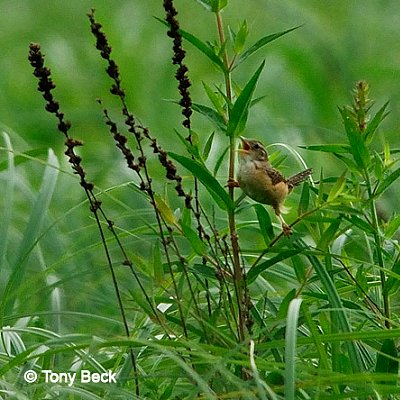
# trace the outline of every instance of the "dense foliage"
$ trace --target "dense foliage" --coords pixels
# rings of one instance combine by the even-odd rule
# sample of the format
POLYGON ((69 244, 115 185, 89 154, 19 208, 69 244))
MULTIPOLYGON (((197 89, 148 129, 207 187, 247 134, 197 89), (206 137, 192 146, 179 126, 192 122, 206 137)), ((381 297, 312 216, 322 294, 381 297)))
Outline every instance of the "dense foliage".
MULTIPOLYGON (((270 63, 259 56, 279 43, 294 41, 304 27, 298 24, 251 39, 251 25, 243 19, 236 27, 226 26, 223 13, 236 6, 225 0, 197 0, 196 13, 204 8, 208 19, 215 22, 216 37, 212 41, 184 28, 172 0, 164 0, 164 17, 158 19, 161 37, 173 48, 169 82, 177 87, 176 103, 181 112, 181 125, 163 114, 164 124, 173 135, 161 135, 141 121, 141 114, 131 105, 141 101, 149 107, 152 99, 129 89, 118 62, 118 50, 93 10, 88 15, 100 67, 105 73, 101 81, 110 93, 82 108, 87 122, 81 126, 69 121, 67 88, 57 84, 60 62, 52 64, 52 49, 34 42, 29 45, 29 60, 52 125, 60 132, 48 141, 64 143, 65 160, 49 149, 45 160, 42 145, 22 152, 16 134, 4 127, 1 165, 3 192, 1 230, 1 293, 0 396, 7 398, 107 398, 190 399, 194 398, 293 399, 394 399, 399 397, 399 326, 400 250, 398 244, 399 216, 387 207, 400 173, 396 144, 381 123, 396 117, 388 113, 388 102, 374 107, 368 82, 360 79, 354 84, 351 105, 334 108, 324 99, 314 107, 326 131, 340 129, 333 137, 320 137, 313 143, 287 129, 277 136, 253 131, 262 104, 273 100, 259 92, 270 63), (283 235, 271 209, 244 198, 234 184, 238 137, 244 133, 266 142, 273 166, 289 174, 308 166, 314 167, 313 179, 291 194, 286 206, 291 207, 286 219, 294 231, 290 238, 283 235), (115 373, 117 383, 49 382, 43 371, 115 373), (210 81, 189 74, 191 58, 214 68, 210 81), (85 126, 96 125, 96 142, 85 143, 85 126), (33 371, 39 378, 33 383, 27 382, 33 371), (103 129, 95 112, 103 115, 103 129), (337 123, 325 115, 336 115, 337 123)), ((44 112, 35 110, 32 117, 42 119, 44 112)), ((132 63, 142 58, 134 53, 132 63)), ((339 88, 345 94, 350 87, 339 88)))

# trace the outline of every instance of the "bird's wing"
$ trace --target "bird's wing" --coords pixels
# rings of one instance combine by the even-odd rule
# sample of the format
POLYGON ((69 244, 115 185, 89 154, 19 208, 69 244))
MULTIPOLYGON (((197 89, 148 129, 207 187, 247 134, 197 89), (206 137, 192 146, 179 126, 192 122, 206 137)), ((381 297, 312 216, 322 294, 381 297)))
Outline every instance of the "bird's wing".
POLYGON ((269 177, 270 177, 272 184, 273 185, 275 185, 281 182, 286 182, 286 180, 284 176, 277 170, 269 166, 267 166, 265 170, 269 177))

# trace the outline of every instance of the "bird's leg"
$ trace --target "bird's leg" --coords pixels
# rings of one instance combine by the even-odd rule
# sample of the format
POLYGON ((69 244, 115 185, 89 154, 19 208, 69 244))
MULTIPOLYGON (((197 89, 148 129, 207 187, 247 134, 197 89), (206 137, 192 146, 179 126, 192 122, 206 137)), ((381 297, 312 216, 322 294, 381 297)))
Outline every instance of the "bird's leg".
POLYGON ((290 236, 292 233, 292 229, 284 220, 282 216, 279 211, 279 213, 276 213, 277 216, 281 223, 283 234, 286 236, 290 236))

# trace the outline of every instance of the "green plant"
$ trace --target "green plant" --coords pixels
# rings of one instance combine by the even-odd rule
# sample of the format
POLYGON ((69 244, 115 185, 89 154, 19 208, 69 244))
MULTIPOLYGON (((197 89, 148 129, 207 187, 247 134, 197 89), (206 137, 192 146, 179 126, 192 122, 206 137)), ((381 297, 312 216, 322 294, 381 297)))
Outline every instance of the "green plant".
MULTIPOLYGON (((394 398, 399 393, 397 339, 400 332, 398 322, 399 256, 396 234, 400 221, 397 216, 379 213, 380 201, 399 176, 396 154, 386 142, 381 150, 377 144, 378 128, 386 115, 386 104, 372 117, 367 83, 357 83, 353 106, 339 108, 346 132, 344 143, 306 146, 307 151, 320 151, 323 157, 333 156, 343 167, 343 173, 327 177, 321 170, 319 181, 304 185, 297 202, 297 213, 291 213, 295 233, 288 239, 276 231, 267 210, 260 205, 238 199, 233 185, 225 186, 234 180, 236 139, 245 129, 251 107, 260 101, 254 94, 265 64, 261 63, 244 85, 234 81, 235 70, 265 46, 296 28, 262 37, 254 45, 247 47, 248 26, 244 20, 227 38, 221 12, 228 2, 221 0, 200 0, 201 4, 216 18, 217 40, 212 45, 180 29, 172 0, 165 0, 166 25, 173 42, 173 55, 186 135, 177 131, 177 139, 183 147, 163 148, 147 127, 143 126, 129 109, 117 64, 113 58, 108 39, 91 11, 89 15, 91 29, 111 82, 111 94, 120 102, 123 124, 101 103, 105 122, 117 147, 135 177, 128 187, 143 208, 136 208, 129 197, 118 200, 118 192, 124 185, 105 191, 97 190, 87 178, 78 149, 83 143, 70 137, 70 126, 53 95, 54 85, 39 45, 30 44, 30 60, 48 111, 56 116, 59 130, 66 138, 66 154, 84 192, 104 251, 98 259, 105 260, 112 286, 123 324, 116 324, 117 314, 110 318, 117 327, 115 335, 78 333, 60 334, 57 328, 33 327, 31 319, 24 320, 24 325, 3 326, 22 312, 17 298, 25 271, 23 261, 28 260, 41 238, 41 223, 27 224, 36 229, 21 245, 18 261, 8 281, 2 301, 3 343, 0 374, 4 391, 31 398, 76 396, 82 398, 261 398, 265 399, 326 398, 394 398), (118 385, 51 385, 41 380, 35 385, 26 385, 21 377, 27 369, 41 370, 56 369, 103 371, 109 369, 118 372, 118 385), (191 44, 216 67, 222 77, 216 85, 202 83, 210 105, 192 102, 182 38, 191 44), (191 120, 192 110, 211 120, 215 128, 206 139, 197 134, 191 120), (127 212, 118 222, 110 219, 104 205, 109 198, 127 212), (217 142, 224 142, 224 148, 217 157, 211 157, 217 142), (162 168, 166 181, 157 182, 155 171, 162 168), (21 375, 16 386, 7 383, 17 374, 21 375), (127 221, 139 219, 140 223, 133 229, 127 221), (142 240, 148 247, 148 251, 140 251, 142 240)), ((47 202, 40 193, 37 202, 42 208, 33 214, 43 218, 47 202)), ((275 153, 270 156, 275 165, 285 163, 286 155, 275 153)), ((55 188, 44 178, 47 200, 55 188)), ((10 177, 14 170, 11 156, 8 165, 10 177)), ((107 316, 101 308, 96 318, 107 316)), ((95 274, 102 269, 94 263, 95 274)), ((298 154, 287 145, 290 154, 298 154)), ((47 164, 56 164, 53 157, 47 164)))

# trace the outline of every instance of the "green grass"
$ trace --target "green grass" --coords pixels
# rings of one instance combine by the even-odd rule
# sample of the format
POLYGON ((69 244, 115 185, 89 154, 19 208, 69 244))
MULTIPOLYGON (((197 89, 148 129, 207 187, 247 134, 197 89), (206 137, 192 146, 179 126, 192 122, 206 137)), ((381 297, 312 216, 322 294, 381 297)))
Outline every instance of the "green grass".
MULTIPOLYGON (((386 114, 397 102, 390 60, 384 62, 368 31, 373 30, 377 38, 394 28, 389 2, 384 11, 377 6, 340 3, 324 7, 313 1, 306 5, 251 2, 245 7, 247 24, 242 21, 243 10, 232 2, 221 12, 210 13, 198 3, 225 4, 203 0, 184 7, 177 1, 187 57, 173 67, 166 65, 172 54, 165 26, 152 18, 152 13, 164 19, 163 3, 121 2, 108 12, 105 3, 99 2, 95 18, 103 24, 113 52, 102 47, 105 60, 98 57, 89 29, 86 2, 73 6, 66 26, 77 25, 73 35, 60 45, 64 27, 45 23, 45 15, 63 15, 65 11, 48 5, 38 23, 42 30, 27 39, 40 42, 57 89, 46 94, 60 101, 61 114, 45 115, 41 95, 34 90, 37 83, 28 68, 26 45, 23 60, 13 52, 21 82, 25 82, 24 95, 18 98, 16 89, 6 88, 16 112, 6 107, 0 150, 0 177, 2 185, 0 233, 1 287, 0 396, 6 398, 111 399, 400 399, 398 339, 400 332, 399 319, 400 257, 396 190, 399 174, 395 114, 386 114), (266 143, 273 164, 288 175, 306 166, 315 168, 312 180, 293 192, 286 203, 291 209, 285 218, 293 227, 293 236, 284 238, 271 209, 240 197, 240 189, 226 188, 227 179, 235 176, 237 136, 244 133, 266 143), (179 107, 161 98, 187 98, 186 92, 176 93, 175 69, 188 63, 194 114, 190 119, 191 131, 182 127, 179 107), (116 372, 118 383, 68 384, 45 381, 43 370, 62 372, 116 372), (86 55, 77 67, 85 71, 83 78, 75 70, 68 48, 86 55), (74 142, 66 158, 62 146, 65 140, 84 139, 83 147, 74 142), (39 381, 29 384, 23 379, 27 370, 38 372, 39 381), (135 44, 133 33, 145 38, 145 56, 135 44), (103 70, 114 60, 119 65, 121 76, 103 70), (71 117, 73 129, 63 128, 55 134, 56 126, 71 117), (126 16, 136 4, 137 26, 126 16), (356 15, 366 23, 347 24, 348 17, 356 15), (376 22, 376 11, 386 20, 376 22), (191 27, 186 16, 196 16, 191 27), (165 67, 150 65, 156 59, 165 67), (21 117, 21 103, 28 111, 21 117), (101 107, 93 100, 101 95, 101 107), (228 44, 220 46, 224 34, 228 44)), ((29 21, 33 13, 29 8, 18 17, 29 21)), ((47 76, 39 71, 42 82, 47 76)))

